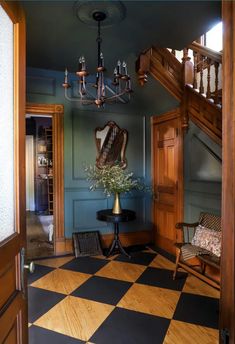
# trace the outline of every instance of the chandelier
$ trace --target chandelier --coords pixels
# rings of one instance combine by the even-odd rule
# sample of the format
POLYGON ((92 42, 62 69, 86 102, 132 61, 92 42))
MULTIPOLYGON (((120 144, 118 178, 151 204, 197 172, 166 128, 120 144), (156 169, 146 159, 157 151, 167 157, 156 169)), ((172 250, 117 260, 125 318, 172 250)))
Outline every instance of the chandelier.
POLYGON ((83 56, 79 57, 78 70, 76 73, 78 80, 78 96, 72 97, 68 90, 71 86, 69 79, 69 74, 67 68, 65 69, 64 82, 62 85, 64 87, 65 97, 67 100, 80 102, 84 105, 96 104, 98 108, 104 107, 105 102, 109 104, 118 102, 127 103, 130 99, 130 95, 132 91, 131 86, 131 79, 128 73, 126 62, 118 60, 116 67, 114 68, 111 85, 105 82, 104 73, 106 70, 104 64, 104 57, 101 48, 102 39, 101 36, 101 22, 106 19, 106 14, 103 12, 97 11, 93 13, 93 19, 97 22, 98 32, 96 41, 97 43, 97 60, 96 77, 95 82, 92 83, 88 82, 87 78, 89 74, 87 70, 85 57, 83 56))

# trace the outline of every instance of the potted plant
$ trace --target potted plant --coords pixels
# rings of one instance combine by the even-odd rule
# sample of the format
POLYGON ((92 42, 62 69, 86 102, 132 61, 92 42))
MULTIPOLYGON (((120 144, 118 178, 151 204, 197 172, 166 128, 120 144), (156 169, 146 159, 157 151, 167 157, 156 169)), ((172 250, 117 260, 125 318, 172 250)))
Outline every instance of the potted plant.
POLYGON ((94 191, 95 190, 100 187, 104 188, 104 192, 108 197, 114 194, 114 199, 113 214, 119 214, 122 212, 120 204, 120 193, 124 193, 129 192, 134 189, 143 191, 145 188, 144 184, 138 179, 134 178, 133 174, 132 172, 124 171, 123 168, 118 165, 109 166, 107 165, 101 169, 94 166, 89 166, 85 167, 85 171, 87 175, 87 180, 91 183, 90 190, 94 191))

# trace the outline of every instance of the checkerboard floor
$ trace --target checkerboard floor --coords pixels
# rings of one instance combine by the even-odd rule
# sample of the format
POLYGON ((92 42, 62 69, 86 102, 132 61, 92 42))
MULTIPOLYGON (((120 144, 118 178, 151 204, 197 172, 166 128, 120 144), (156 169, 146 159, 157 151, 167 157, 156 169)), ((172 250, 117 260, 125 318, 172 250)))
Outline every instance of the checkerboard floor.
POLYGON ((36 272, 28 277, 29 311, 29 344, 49 344, 53 343, 62 344, 84 343, 92 344, 218 344, 219 292, 198 279, 182 271, 178 275, 177 280, 173 281, 172 277, 174 266, 172 262, 150 248, 141 251, 133 252, 130 260, 126 257, 119 255, 107 259, 103 256, 76 258, 72 257, 53 258, 36 261, 36 272))

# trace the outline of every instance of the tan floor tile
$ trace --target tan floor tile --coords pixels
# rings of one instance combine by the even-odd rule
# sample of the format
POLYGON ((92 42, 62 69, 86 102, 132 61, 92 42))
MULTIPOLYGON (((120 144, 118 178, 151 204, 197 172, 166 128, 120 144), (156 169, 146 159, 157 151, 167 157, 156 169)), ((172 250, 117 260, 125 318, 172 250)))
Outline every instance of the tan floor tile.
POLYGON ((117 305, 119 307, 126 308, 132 310, 150 314, 167 318, 172 318, 177 304, 181 293, 177 291, 170 290, 156 287, 137 284, 134 284, 127 292, 117 305))
POLYGON ((125 281, 134 282, 135 282, 144 271, 146 268, 146 266, 139 265, 130 263, 126 263, 114 261, 110 261, 110 262, 97 272, 96 275, 98 276, 116 279, 125 281))
POLYGON ((204 282, 197 278, 191 275, 190 274, 187 278, 186 282, 183 289, 184 292, 195 294, 212 297, 216 298, 220 298, 220 292, 216 289, 210 286, 204 282))
POLYGON ((152 267, 158 268, 162 268, 172 270, 176 269, 175 268, 175 264, 169 260, 162 256, 158 254, 154 259, 149 266, 152 267))
POLYGON ((57 270, 52 271, 38 280, 31 284, 31 286, 48 290, 65 294, 69 294, 81 285, 87 280, 91 277, 91 275, 83 273, 60 269, 55 269, 57 270))
POLYGON ((172 320, 167 332, 165 339, 163 344, 186 344, 184 343, 191 344, 216 344, 220 342, 218 340, 219 336, 219 331, 217 330, 201 326, 182 322, 174 320, 172 320))
POLYGON ((117 254, 114 255, 107 258, 107 257, 103 255, 95 256, 94 257, 94 258, 101 259, 113 260, 119 255, 117 254))
POLYGON ((107 258, 109 260, 113 260, 119 256, 119 254, 114 254, 116 255, 113 255, 107 258))
POLYGON ((40 260, 34 260, 35 264, 42 265, 46 266, 51 267, 57 268, 65 264, 75 258, 73 257, 75 256, 65 256, 67 257, 52 258, 40 260))
POLYGON ((32 325, 32 323, 28 323, 28 327, 31 327, 32 325))
POLYGON ((99 327, 112 311, 115 307, 113 306, 93 301, 83 299, 71 296, 68 296, 51 309, 34 323, 34 324, 50 330, 52 330, 81 340, 88 341, 95 331, 99 327))
POLYGON ((107 259, 106 256, 102 255, 97 255, 99 256, 92 256, 93 258, 102 259, 107 259))
POLYGON ((151 248, 149 247, 148 247, 144 250, 143 251, 143 252, 154 253, 156 254, 157 252, 151 248))

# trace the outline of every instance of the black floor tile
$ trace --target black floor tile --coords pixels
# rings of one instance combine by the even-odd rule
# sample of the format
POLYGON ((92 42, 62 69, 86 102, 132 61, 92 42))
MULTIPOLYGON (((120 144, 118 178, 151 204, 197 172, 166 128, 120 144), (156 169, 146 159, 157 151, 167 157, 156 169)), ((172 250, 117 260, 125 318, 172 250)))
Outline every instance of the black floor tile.
POLYGON ((147 252, 131 252, 129 253, 131 257, 132 258, 128 258, 128 257, 123 255, 119 255, 115 260, 117 261, 126 262, 130 263, 143 265, 148 266, 156 256, 156 254, 147 252))
POLYGON ((98 344, 162 344, 167 330, 170 322, 170 320, 163 318, 153 316, 142 313, 119 308, 116 308, 98 329, 91 338, 90 342, 98 344))
POLYGON ((214 298, 186 293, 182 293, 176 308, 173 318, 176 320, 187 322, 217 329, 218 328, 219 312, 219 300, 214 298))
POLYGON ((35 264, 35 269, 34 273, 30 274, 29 272, 27 275, 28 285, 29 285, 45 275, 50 272, 56 269, 54 268, 35 264))
POLYGON ((29 344, 55 344, 53 343, 60 344, 82 344, 86 342, 84 342, 78 339, 77 339, 52 331, 36 326, 32 325, 29 329, 29 344))
POLYGON ((38 288, 30 287, 28 287, 28 304, 29 308, 28 315, 29 322, 32 323, 54 306, 59 302, 66 297, 66 295, 38 288))
POLYGON ((119 301, 124 295, 133 283, 123 281, 106 278, 103 277, 93 276, 86 282, 71 294, 74 296, 85 298, 87 299, 105 303, 113 305, 116 305, 119 301))
POLYGON ((89 257, 81 257, 74 259, 71 261, 60 267, 60 269, 65 269, 80 272, 84 273, 93 274, 95 273, 108 263, 109 263, 109 261, 104 259, 93 258, 89 257))
POLYGON ((137 283, 143 284, 164 288, 180 291, 182 290, 185 283, 187 277, 187 273, 182 272, 178 272, 177 275, 177 279, 173 280, 173 271, 169 270, 156 268, 148 267, 139 278, 136 282, 137 283))
POLYGON ((176 260, 175 256, 164 250, 160 248, 153 245, 154 246, 150 246, 152 249, 156 251, 156 253, 158 253, 172 262, 175 263, 175 258, 176 260))

